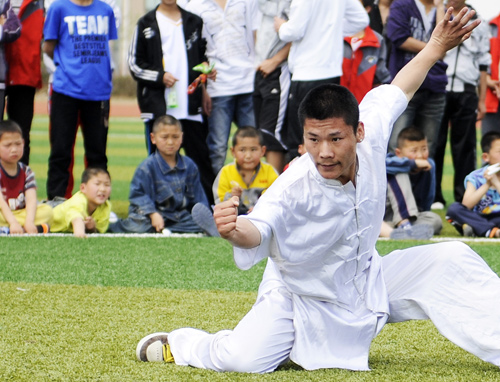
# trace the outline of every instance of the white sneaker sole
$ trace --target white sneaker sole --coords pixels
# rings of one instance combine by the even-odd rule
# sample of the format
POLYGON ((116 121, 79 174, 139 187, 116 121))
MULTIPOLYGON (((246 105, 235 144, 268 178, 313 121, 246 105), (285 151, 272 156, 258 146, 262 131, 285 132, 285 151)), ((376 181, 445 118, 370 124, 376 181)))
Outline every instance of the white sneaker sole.
POLYGON ((163 362, 163 344, 168 342, 168 332, 157 332, 149 335, 140 340, 137 346, 136 351, 136 356, 139 361, 150 362, 163 362))

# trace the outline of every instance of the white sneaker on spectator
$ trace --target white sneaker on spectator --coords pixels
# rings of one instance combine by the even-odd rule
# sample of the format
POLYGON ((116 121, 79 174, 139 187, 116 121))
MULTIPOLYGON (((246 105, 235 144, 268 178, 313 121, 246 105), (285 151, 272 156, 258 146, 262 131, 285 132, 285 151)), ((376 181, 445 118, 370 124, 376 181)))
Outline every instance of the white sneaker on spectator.
POLYGON ((443 210, 445 207, 443 203, 441 202, 433 202, 431 206, 431 210, 443 210))

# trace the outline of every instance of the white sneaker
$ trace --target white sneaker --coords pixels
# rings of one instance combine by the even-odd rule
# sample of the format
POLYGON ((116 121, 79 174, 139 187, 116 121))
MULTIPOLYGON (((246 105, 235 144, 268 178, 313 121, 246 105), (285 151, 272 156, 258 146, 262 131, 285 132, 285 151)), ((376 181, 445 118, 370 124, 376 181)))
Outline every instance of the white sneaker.
POLYGON ((443 203, 441 202, 433 202, 431 206, 431 210, 443 210, 445 207, 443 203))
POLYGON ((164 362, 164 346, 168 346, 168 332, 156 332, 158 333, 153 333, 143 338, 138 344, 136 350, 136 356, 139 361, 150 362, 164 362))
POLYGON ((110 212, 109 223, 113 224, 111 223, 116 223, 118 220, 118 216, 112 211, 110 212))

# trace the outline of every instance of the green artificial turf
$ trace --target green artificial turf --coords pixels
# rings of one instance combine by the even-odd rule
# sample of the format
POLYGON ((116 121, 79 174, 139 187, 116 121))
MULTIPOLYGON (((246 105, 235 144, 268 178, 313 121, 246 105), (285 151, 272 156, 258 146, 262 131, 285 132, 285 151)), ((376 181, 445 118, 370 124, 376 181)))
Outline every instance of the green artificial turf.
MULTIPOLYGON (((170 331, 178 327, 191 326, 212 332, 233 327, 252 306, 263 269, 263 262, 247 272, 238 270, 233 263, 230 246, 219 238, 142 238, 92 237, 82 240, 70 237, 0 237, 0 294, 2 301, 0 312, 0 380, 27 381, 306 381, 500 381, 500 370, 460 349, 442 337, 428 320, 387 325, 373 343, 370 354, 371 372, 353 372, 342 370, 305 371, 292 364, 287 364, 274 373, 265 376, 233 373, 220 373, 169 364, 142 363, 135 360, 135 346, 144 335, 156 331, 170 331)), ((471 243, 472 247, 499 273, 500 269, 496 243, 471 243)), ((418 243, 382 241, 377 246, 381 254, 418 243)))
MULTIPOLYGON (((248 271, 238 270, 234 264, 230 246, 219 238, 181 238, 93 237, 83 240, 68 236, 62 237, 0 237, 0 381, 302 381, 500 381, 499 369, 467 353, 442 337, 429 321, 416 321, 386 326, 372 344, 370 355, 371 372, 354 372, 342 370, 320 370, 309 372, 289 363, 268 375, 221 373, 173 365, 144 363, 135 360, 135 346, 144 335, 156 331, 169 331, 179 327, 190 326, 213 332, 233 328, 253 304, 264 267, 264 261, 248 271)), ((134 118, 111 118, 108 145, 109 168, 113 186, 112 197, 113 209, 121 218, 127 215, 129 184, 136 167, 145 157, 142 121, 134 118)), ((35 170, 38 185, 38 199, 44 199, 49 147, 47 117, 36 115, 31 135, 32 147, 30 166, 35 170)), ((470 243, 472 247, 488 262, 495 272, 500 273, 500 260, 496 243, 470 243)), ((76 190, 83 167, 83 147, 80 133, 76 145, 74 170, 76 190)), ((377 248, 381 254, 418 244, 414 242, 379 241, 377 248)), ((452 167, 448 155, 445 161, 443 189, 447 200, 451 201, 452 167)), ((458 236, 453 228, 446 222, 441 236, 458 236)))
POLYGON ((247 272, 236 271, 229 244, 225 240, 214 238, 166 238, 161 235, 157 238, 146 238, 102 237, 85 239, 78 239, 69 235, 65 237, 16 237, 0 238, 0 281, 19 281, 37 283, 164 288, 177 289, 194 289, 240 291, 255 291, 260 281, 263 269, 263 263, 247 272))

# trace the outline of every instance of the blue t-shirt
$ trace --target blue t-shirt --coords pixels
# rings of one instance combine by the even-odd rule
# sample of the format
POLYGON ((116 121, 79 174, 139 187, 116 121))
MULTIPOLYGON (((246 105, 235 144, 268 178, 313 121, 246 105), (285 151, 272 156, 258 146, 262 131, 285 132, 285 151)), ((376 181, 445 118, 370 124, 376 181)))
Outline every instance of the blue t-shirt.
MULTIPOLYGON (((482 198, 476 206, 474 206, 473 211, 479 212, 485 214, 497 213, 500 212, 500 195, 496 189, 490 188, 482 198)), ((466 177, 464 182, 466 188, 469 181, 477 189, 487 182, 484 176, 484 172, 487 170, 488 166, 486 166, 472 172, 466 177)))
POLYGON ((54 53, 54 61, 56 68, 54 75, 53 90, 71 97, 84 100, 97 101, 108 100, 111 94, 112 86, 112 80, 111 61, 109 45, 109 40, 117 39, 117 33, 114 15, 112 8, 102 1, 94 0, 91 5, 85 6, 76 5, 71 0, 60 0, 55 2, 49 7, 44 26, 44 40, 57 40, 54 53))

